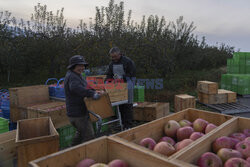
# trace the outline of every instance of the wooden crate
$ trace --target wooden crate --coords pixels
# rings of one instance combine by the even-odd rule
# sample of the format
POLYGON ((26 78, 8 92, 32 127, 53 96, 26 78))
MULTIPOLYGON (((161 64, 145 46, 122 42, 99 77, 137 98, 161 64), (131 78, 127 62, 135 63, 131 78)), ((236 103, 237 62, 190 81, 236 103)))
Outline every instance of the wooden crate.
POLYGON ((168 161, 160 157, 158 158, 151 156, 152 153, 144 152, 122 141, 115 139, 111 139, 106 137, 102 137, 79 145, 59 152, 57 153, 46 156, 33 161, 29 163, 30 167, 75 167, 77 163, 86 158, 90 158, 95 160, 97 162, 102 163, 106 163, 106 164, 115 159, 121 159, 128 163, 129 167, 178 167, 179 165, 168 161))
POLYGON ((204 81, 198 81, 197 86, 198 93, 199 92, 207 94, 217 94, 218 92, 218 84, 216 82, 204 81))
POLYGON ((211 95, 202 93, 199 92, 198 94, 198 98, 200 102, 207 104, 218 104, 227 103, 228 101, 228 97, 226 92, 222 91, 221 92, 219 88, 218 93, 218 94, 211 95))
MULTIPOLYGON (((110 117, 115 115, 114 111, 112 109, 111 103, 109 97, 107 93, 105 93, 105 94, 101 96, 101 98, 97 100, 93 100, 92 98, 86 98, 84 99, 86 106, 88 110, 93 112, 97 114, 103 119, 110 117)), ((90 113, 90 118, 92 122, 96 122, 98 119, 91 114, 90 113)))
MULTIPOLYGON (((164 132, 164 125, 170 120, 174 120, 179 121, 183 119, 186 119, 192 122, 197 118, 201 118, 205 120, 218 126, 226 122, 232 118, 234 117, 227 115, 226 115, 195 109, 187 109, 168 116, 148 123, 139 126, 123 132, 121 132, 111 136, 112 138, 116 138, 124 140, 138 148, 154 153, 153 155, 161 155, 150 150, 139 145, 139 142, 144 138, 149 137, 153 138, 156 142, 159 141, 161 137, 165 136, 163 130, 164 132)), ((173 158, 178 152, 167 158, 169 159, 173 158)), ((212 132, 211 130, 211 132, 207 134, 200 138, 200 139, 205 137, 212 132)), ((199 138, 197 140, 192 143, 194 143, 199 142, 199 138)))
POLYGON ((175 112, 178 112, 188 108, 195 108, 196 106, 196 104, 195 97, 185 94, 180 94, 182 95, 175 95, 175 112))
POLYGON ((18 87, 9 89, 10 95, 10 118, 12 122, 17 122, 18 120, 25 119, 27 118, 27 114, 26 107, 31 105, 34 104, 48 102, 49 100, 49 95, 48 86, 46 85, 35 85, 37 86, 18 87))
POLYGON ((232 91, 221 89, 217 90, 219 91, 227 94, 227 103, 235 103, 237 99, 237 93, 232 91))
POLYGON ((17 154, 17 150, 15 141, 16 135, 16 130, 15 130, 0 134, 0 166, 3 166, 14 167, 14 165, 13 161, 17 154))
POLYGON ((17 146, 18 167, 23 167, 28 165, 28 162, 41 157, 58 151, 59 149, 59 136, 56 130, 53 125, 52 120, 48 117, 44 117, 42 118, 38 118, 22 120, 18 121, 17 124, 16 142, 17 146))
POLYGON ((127 83, 119 83, 115 84, 107 84, 105 87, 105 91, 108 93, 111 103, 125 100, 128 100, 128 92, 127 83))
POLYGON ((90 83, 90 87, 92 84, 104 84, 104 81, 106 77, 106 75, 97 75, 95 76, 88 76, 86 77, 86 81, 87 81, 89 85, 90 83))
POLYGON ((28 119, 33 118, 47 117, 51 117, 51 119, 56 129, 64 126, 70 124, 70 123, 67 116, 66 106, 65 102, 51 102, 53 101, 41 104, 33 105, 27 108, 27 117, 28 119))
POLYGON ((212 151, 212 147, 211 146, 213 141, 222 136, 227 136, 235 132, 242 132, 242 130, 250 127, 250 119, 248 118, 235 117, 227 122, 228 123, 224 124, 211 133, 205 138, 204 138, 198 142, 197 142, 191 146, 186 147, 186 148, 175 157, 178 161, 179 160, 178 162, 182 161, 183 162, 182 164, 187 163, 185 164, 189 164, 186 166, 196 166, 197 162, 199 158, 203 153, 212 151))
POLYGON ((137 103, 139 104, 133 108, 133 118, 134 120, 145 121, 151 121, 167 116, 169 113, 169 103, 153 102, 145 102, 141 103, 137 103))

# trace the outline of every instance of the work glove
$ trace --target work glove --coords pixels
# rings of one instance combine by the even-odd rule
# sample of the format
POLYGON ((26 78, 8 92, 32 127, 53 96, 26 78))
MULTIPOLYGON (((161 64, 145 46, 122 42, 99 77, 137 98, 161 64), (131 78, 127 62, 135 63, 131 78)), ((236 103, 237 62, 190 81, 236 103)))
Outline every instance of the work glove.
POLYGON ((99 98, 101 97, 100 94, 96 93, 95 92, 92 98, 95 100, 101 99, 99 98))

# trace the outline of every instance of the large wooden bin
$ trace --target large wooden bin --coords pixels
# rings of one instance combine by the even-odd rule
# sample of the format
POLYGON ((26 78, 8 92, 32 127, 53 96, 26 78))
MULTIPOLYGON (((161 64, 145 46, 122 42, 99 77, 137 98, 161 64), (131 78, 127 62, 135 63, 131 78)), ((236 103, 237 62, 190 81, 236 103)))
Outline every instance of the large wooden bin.
POLYGON ((169 113, 169 103, 153 102, 145 102, 141 103, 137 103, 139 104, 133 108, 133 118, 134 120, 145 121, 151 121, 167 116, 169 113))
POLYGON ((194 145, 189 146, 184 150, 186 151, 179 152, 174 161, 185 166, 191 167, 196 166, 197 162, 199 158, 203 153, 212 151, 212 142, 216 140, 219 137, 223 136, 227 136, 233 133, 238 132, 242 132, 244 128, 245 129, 250 127, 250 119, 248 118, 244 118, 236 117, 226 122, 228 123, 224 124, 215 130, 211 133, 205 138, 204 138, 199 142, 192 144, 194 145))
POLYGON ((21 120, 17 122, 17 130, 16 137, 17 151, 18 167, 25 167, 27 166, 29 161, 33 160, 38 158, 58 151, 59 149, 59 136, 56 130, 53 125, 52 120, 48 117, 44 117, 42 118, 37 118, 31 119, 21 120))
POLYGON ((46 85, 37 85, 35 86, 31 86, 21 87, 11 88, 9 89, 10 95, 10 117, 12 122, 16 122, 19 120, 28 118, 27 117, 27 113, 25 108, 30 105, 33 104, 41 103, 49 101, 49 95, 48 86, 46 85))
POLYGON ((46 102, 48 103, 33 105, 27 108, 27 113, 29 119, 32 118, 49 117, 51 117, 51 119, 56 129, 64 126, 70 124, 66 112, 66 106, 65 102, 46 102))
MULTIPOLYGON (((165 136, 163 130, 164 132, 164 125, 170 120, 174 120, 179 121, 183 119, 186 119, 192 122, 197 118, 201 118, 207 120, 207 121, 216 125, 219 126, 224 123, 233 118, 232 116, 215 113, 191 108, 192 109, 187 109, 179 112, 160 119, 144 124, 126 131, 122 132, 116 134, 111 136, 112 138, 116 138, 124 140, 131 144, 133 144, 135 148, 136 147, 140 148, 143 150, 147 150, 154 153, 154 155, 161 155, 150 150, 139 145, 139 143, 143 138, 150 137, 154 139, 155 141, 159 141, 161 137, 165 136)), ((170 159, 176 156, 178 152, 168 157, 170 159)), ((214 130, 207 134, 200 138, 200 139, 205 137, 210 133, 214 131, 214 130)), ((199 139, 198 138, 197 140, 192 143, 195 143, 199 141, 199 139)))
POLYGON ((3 167, 13 167, 14 165, 14 158, 15 158, 17 153, 15 140, 16 136, 16 130, 15 130, 0 134, 0 166, 3 167))
POLYGON ((76 167, 77 163, 86 158, 90 158, 95 160, 95 162, 108 164, 111 161, 115 159, 121 159, 125 161, 129 164, 129 167, 177 167, 178 165, 170 162, 162 158, 158 158, 152 157, 150 153, 139 150, 130 145, 128 145, 122 141, 115 139, 110 139, 106 137, 101 137, 101 138, 93 140, 71 148, 40 158, 29 163, 29 167, 76 167))

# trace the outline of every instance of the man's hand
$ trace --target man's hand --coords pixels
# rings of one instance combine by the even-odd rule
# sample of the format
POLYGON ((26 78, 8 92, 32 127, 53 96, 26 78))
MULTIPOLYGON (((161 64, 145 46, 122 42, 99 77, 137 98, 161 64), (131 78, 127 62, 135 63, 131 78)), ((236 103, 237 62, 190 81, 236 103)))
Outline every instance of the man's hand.
POLYGON ((95 92, 92 98, 95 100, 96 100, 100 99, 101 95, 100 97, 100 93, 99 95, 96 91, 96 94, 95 92))

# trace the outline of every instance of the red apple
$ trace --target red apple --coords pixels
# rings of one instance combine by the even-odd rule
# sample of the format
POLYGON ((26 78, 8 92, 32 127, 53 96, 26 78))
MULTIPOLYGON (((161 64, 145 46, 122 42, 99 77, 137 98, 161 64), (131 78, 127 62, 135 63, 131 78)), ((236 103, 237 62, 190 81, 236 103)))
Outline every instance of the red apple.
POLYGON ((86 158, 88 159, 85 159, 79 162, 76 166, 77 167, 89 167, 94 164, 95 164, 95 161, 92 159, 86 158))
POLYGON ((110 167, 128 167, 128 165, 125 161, 118 159, 116 159, 112 161, 107 165, 110 167))
POLYGON ((246 160, 246 161, 250 163, 250 158, 249 156, 246 160))
POLYGON ((224 165, 224 167, 250 167, 250 163, 249 163, 245 160, 241 158, 230 158, 229 161, 228 159, 224 165))
POLYGON ((217 127, 217 126, 211 123, 210 123, 206 126, 205 130, 205 134, 209 133, 211 131, 217 127))
POLYGON ((164 129, 165 135, 167 135, 169 137, 174 138, 176 137, 176 133, 177 131, 180 127, 179 123, 174 120, 170 120, 166 125, 165 123, 164 129))
POLYGON ((177 142, 174 146, 175 150, 178 151, 179 150, 179 146, 177 146, 181 143, 179 142, 177 142))
POLYGON ((185 139, 181 141, 177 144, 179 145, 176 145, 177 151, 181 150, 182 149, 187 146, 193 142, 193 140, 189 139, 185 139))
POLYGON ((236 144, 240 142, 240 140, 236 138, 229 137, 231 140, 233 144, 233 148, 235 148, 236 144))
POLYGON ((151 138, 145 138, 140 141, 140 145, 147 148, 151 150, 153 150, 156 144, 155 140, 151 138))
POLYGON ((225 148, 231 148, 232 150, 233 146, 233 143, 231 139, 232 138, 230 138, 226 136, 223 136, 218 138, 212 143, 212 147, 215 154, 216 153, 220 150, 218 149, 225 148))
POLYGON ((243 141, 246 137, 246 135, 242 133, 234 133, 230 135, 229 136, 229 137, 236 138, 240 140, 241 141, 243 141))
POLYGON ((180 121, 179 122, 180 126, 183 127, 188 126, 192 126, 192 123, 190 121, 186 120, 182 120, 180 121))
POLYGON ((183 139, 188 139, 194 131, 194 129, 193 128, 189 126, 184 126, 186 127, 179 128, 177 131, 177 140, 180 141, 185 140, 183 139))
POLYGON ((175 141, 170 137, 165 136, 161 138, 159 142, 163 141, 169 143, 173 146, 175 145, 175 141))
POLYGON ((89 166, 92 167, 109 167, 109 166, 103 163, 96 163, 96 164, 89 166))
POLYGON ((207 153, 203 153, 199 159, 198 162, 198 166, 201 167, 223 167, 222 160, 215 154, 211 152, 205 152, 207 153))
POLYGON ((247 139, 246 137, 244 141, 249 141, 250 143, 250 137, 247 137, 247 139))
POLYGON ((227 148, 221 148, 217 153, 217 154, 221 159, 223 162, 224 163, 229 159, 234 157, 241 158, 243 157, 241 153, 239 151, 227 148))
POLYGON ((243 132, 246 136, 246 137, 250 137, 250 129, 244 129, 243 132))
POLYGON ((205 131, 205 129, 208 123, 206 120, 199 118, 197 119, 193 122, 193 125, 194 131, 199 132, 200 132, 204 133, 205 131))
POLYGON ((194 141, 203 136, 204 136, 204 134, 200 132, 193 132, 190 137, 190 139, 194 141))
POLYGON ((170 144, 166 142, 160 142, 157 144, 156 145, 154 149, 154 151, 162 154, 168 156, 173 155, 171 154, 175 153, 175 148, 170 144))
POLYGON ((244 158, 250 157, 250 142, 248 141, 242 141, 240 142, 235 146, 238 151, 241 152, 244 158))

